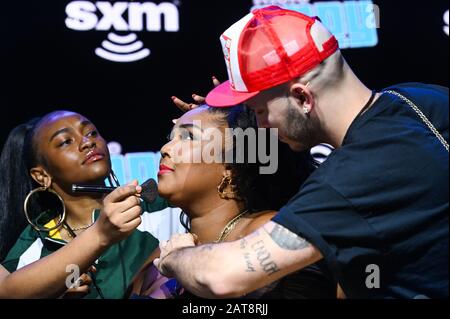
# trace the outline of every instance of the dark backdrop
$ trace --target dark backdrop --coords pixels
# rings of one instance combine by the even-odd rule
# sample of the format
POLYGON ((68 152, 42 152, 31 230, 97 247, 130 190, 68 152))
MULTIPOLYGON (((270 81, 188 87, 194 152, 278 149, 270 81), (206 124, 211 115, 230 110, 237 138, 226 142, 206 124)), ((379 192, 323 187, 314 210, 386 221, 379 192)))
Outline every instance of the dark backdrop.
MULTIPOLYGON (((180 14, 180 29, 179 33, 165 32, 137 32, 138 37, 153 53, 147 58, 137 62, 121 64, 104 60, 94 55, 94 51, 105 38, 108 32, 89 31, 79 32, 68 29, 65 24, 67 0, 52 1, 3 1, 0 13, 0 79, 0 146, 4 142, 9 131, 16 125, 33 116, 40 115, 55 109, 70 109, 81 113, 91 119, 107 139, 121 142, 125 152, 156 151, 163 144, 171 126, 170 120, 180 114, 169 99, 173 94, 189 100, 192 92, 206 93, 211 86, 210 79, 213 74, 224 80, 226 73, 218 37, 230 25, 248 13, 253 2, 249 0, 182 0, 177 3, 180 14)), ((376 47, 344 50, 345 56, 356 72, 368 86, 379 89, 398 82, 417 81, 440 84, 448 86, 449 37, 444 33, 444 12, 448 9, 449 3, 443 0, 421 1, 386 0, 374 2, 381 8, 381 27, 378 31, 379 43, 376 47)))

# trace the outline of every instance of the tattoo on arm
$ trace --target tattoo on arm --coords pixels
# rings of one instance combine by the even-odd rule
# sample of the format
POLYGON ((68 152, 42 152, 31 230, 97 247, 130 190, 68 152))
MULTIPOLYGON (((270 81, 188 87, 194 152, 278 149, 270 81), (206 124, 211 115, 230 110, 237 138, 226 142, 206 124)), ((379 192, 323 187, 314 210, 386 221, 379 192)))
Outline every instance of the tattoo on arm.
POLYGON ((214 246, 211 244, 203 244, 205 245, 201 245, 201 250, 202 252, 209 251, 213 250, 214 246))
POLYGON ((246 262, 246 272, 256 272, 256 271, 251 261, 251 257, 250 253, 245 253, 244 256, 244 258, 246 262))
POLYGON ((251 246, 252 250, 256 253, 256 258, 258 261, 260 266, 263 270, 266 273, 270 276, 271 275, 280 271, 280 270, 276 262, 272 260, 271 254, 270 253, 267 249, 265 244, 263 240, 262 240, 255 243, 251 246))
POLYGON ((301 250, 311 246, 311 244, 303 238, 292 232, 280 225, 276 224, 274 228, 268 233, 275 243, 280 247, 284 249, 291 250, 301 250))

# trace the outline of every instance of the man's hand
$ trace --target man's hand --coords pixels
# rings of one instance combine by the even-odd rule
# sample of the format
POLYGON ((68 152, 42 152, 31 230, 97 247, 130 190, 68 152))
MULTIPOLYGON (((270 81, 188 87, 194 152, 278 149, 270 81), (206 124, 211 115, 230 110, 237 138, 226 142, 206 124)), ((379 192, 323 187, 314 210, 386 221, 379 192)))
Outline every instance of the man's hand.
POLYGON ((167 277, 173 277, 187 290, 197 296, 205 298, 238 298, 272 283, 291 273, 308 266, 324 258, 319 250, 304 238, 271 220, 250 234, 238 240, 216 244, 208 244, 195 247, 195 238, 192 234, 177 235, 161 245, 161 258, 155 261, 155 265, 161 273, 167 277))
MULTIPOLYGON (((181 111, 186 112, 187 112, 199 106, 200 105, 205 103, 205 97, 195 94, 192 95, 193 101, 192 103, 188 103, 182 100, 175 96, 171 97, 174 103, 181 111)), ((212 80, 215 87, 216 87, 221 84, 219 80, 215 77, 213 75, 212 80)))
POLYGON ((185 234, 176 234, 172 236, 170 240, 161 243, 160 246, 161 254, 160 252, 160 257, 154 260, 154 264, 158 269, 161 274, 165 276, 170 278, 172 277, 170 273, 164 263, 164 261, 168 255, 169 255, 174 251, 183 248, 190 247, 194 247, 198 241, 197 235, 192 234, 189 233, 185 234))

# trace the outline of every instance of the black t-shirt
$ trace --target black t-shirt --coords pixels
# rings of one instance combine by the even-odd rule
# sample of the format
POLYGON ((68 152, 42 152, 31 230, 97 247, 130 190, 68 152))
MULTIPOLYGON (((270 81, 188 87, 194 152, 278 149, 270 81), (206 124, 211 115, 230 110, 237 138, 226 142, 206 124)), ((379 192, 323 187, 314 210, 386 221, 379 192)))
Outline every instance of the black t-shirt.
MULTIPOLYGON (((326 162, 313 173, 296 196, 275 216, 273 220, 308 240, 321 251, 328 266, 348 297, 353 298, 448 298, 449 216, 449 160, 448 153, 436 137, 411 108, 397 97, 384 93, 366 113, 356 119, 349 129, 341 147, 332 153, 326 162)), ((414 102, 448 141, 449 136, 449 97, 447 88, 417 83, 409 83, 390 87, 414 102)))

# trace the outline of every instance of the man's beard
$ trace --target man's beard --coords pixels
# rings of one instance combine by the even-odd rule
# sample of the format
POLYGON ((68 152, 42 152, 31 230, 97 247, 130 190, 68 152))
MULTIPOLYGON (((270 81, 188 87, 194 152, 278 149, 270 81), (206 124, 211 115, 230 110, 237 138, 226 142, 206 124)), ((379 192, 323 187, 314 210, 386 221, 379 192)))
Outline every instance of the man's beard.
POLYGON ((313 118, 305 118, 292 103, 290 99, 287 98, 288 102, 287 111, 286 123, 287 123, 285 131, 287 138, 293 142, 295 142, 295 145, 290 145, 294 151, 302 151, 310 149, 315 146, 319 144, 318 138, 318 133, 319 123, 313 118))

